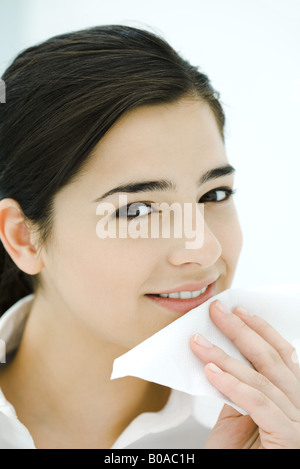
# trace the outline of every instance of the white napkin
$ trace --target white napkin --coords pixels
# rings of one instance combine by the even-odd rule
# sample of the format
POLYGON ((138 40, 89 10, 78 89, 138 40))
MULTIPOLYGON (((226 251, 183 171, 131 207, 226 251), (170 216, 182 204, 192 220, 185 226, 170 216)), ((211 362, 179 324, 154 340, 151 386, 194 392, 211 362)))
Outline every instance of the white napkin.
POLYGON ((293 344, 297 351, 297 356, 293 357, 295 361, 300 355, 300 289, 296 285, 295 288, 268 287, 255 289, 229 289, 217 295, 173 322, 114 361, 111 379, 127 376, 133 376, 156 383, 196 396, 206 396, 211 404, 212 400, 218 400, 218 405, 228 403, 244 414, 246 413, 230 401, 209 383, 204 372, 204 365, 193 353, 189 345, 190 337, 198 331, 214 344, 220 347, 227 353, 251 366, 229 339, 221 333, 211 320, 209 314, 209 306, 214 300, 219 299, 230 309, 240 306, 265 319, 280 332, 283 337, 293 344))

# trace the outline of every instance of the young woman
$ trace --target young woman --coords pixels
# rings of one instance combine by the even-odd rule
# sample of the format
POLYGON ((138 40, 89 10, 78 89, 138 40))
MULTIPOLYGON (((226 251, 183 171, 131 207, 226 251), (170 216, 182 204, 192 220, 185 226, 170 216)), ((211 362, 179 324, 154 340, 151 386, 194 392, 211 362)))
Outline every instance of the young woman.
MULTIPOLYGON (((232 196, 234 187, 233 169, 228 162, 224 144, 224 114, 217 94, 206 76, 179 56, 164 40, 151 33, 131 27, 114 25, 98 27, 58 36, 22 52, 2 76, 6 86, 6 104, 0 105, 0 211, 1 269, 0 310, 0 337, 6 346, 6 362, 1 365, 0 441, 3 447, 64 448, 112 448, 137 421, 147 434, 147 416, 160 416, 166 420, 174 392, 168 388, 131 377, 110 381, 113 360, 195 307, 231 286, 241 248, 242 236, 232 196), (131 232, 133 219, 148 232, 156 203, 204 205, 203 244, 188 250, 185 237, 135 237, 131 232), (126 229, 126 235, 99 237, 97 207, 104 202, 115 208, 107 216, 126 229), (178 299, 158 297, 176 292, 188 292, 178 299), (120 206, 120 195, 127 196, 127 206, 120 206)), ((192 350, 206 366, 207 380, 249 414, 242 416, 230 406, 225 406, 207 441, 206 448, 300 448, 300 370, 292 359, 293 349, 274 329, 250 312, 227 311, 224 305, 213 301, 210 310, 212 319, 254 365, 255 370, 233 359, 198 335, 191 339, 192 350)), ((165 422, 157 432, 179 424, 165 422)), ((197 426, 193 431, 197 441, 197 426)))

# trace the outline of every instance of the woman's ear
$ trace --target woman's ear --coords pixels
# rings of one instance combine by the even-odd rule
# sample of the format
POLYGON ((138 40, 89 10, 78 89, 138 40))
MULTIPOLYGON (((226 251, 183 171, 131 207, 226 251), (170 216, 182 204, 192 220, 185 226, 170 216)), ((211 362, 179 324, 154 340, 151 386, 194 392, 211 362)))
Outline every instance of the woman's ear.
POLYGON ((5 249, 19 269, 28 274, 34 275, 40 272, 44 265, 35 245, 33 232, 25 221, 25 218, 19 205, 14 199, 8 198, 0 200, 0 238, 5 249))

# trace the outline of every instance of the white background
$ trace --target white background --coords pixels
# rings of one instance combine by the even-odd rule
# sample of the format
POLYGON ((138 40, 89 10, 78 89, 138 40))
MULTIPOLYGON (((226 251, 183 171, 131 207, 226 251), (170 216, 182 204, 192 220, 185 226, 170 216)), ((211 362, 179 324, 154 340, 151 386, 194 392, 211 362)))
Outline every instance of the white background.
POLYGON ((146 28, 163 35, 176 50, 210 77, 214 86, 220 93, 227 117, 227 134, 226 145, 229 161, 237 168, 236 183, 237 192, 235 196, 244 235, 244 246, 233 286, 240 287, 300 283, 299 264, 299 242, 300 232, 299 211, 300 127, 300 0, 153 0, 149 1, 133 0, 0 0, 0 75, 18 52, 27 47, 57 34, 96 25, 117 23, 146 28))

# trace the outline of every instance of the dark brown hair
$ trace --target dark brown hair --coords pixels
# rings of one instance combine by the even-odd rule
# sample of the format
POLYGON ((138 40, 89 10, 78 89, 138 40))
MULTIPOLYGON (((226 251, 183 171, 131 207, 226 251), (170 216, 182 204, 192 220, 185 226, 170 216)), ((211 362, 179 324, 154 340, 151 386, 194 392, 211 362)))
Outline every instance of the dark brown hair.
MULTIPOLYGON (((106 25, 60 35, 27 49, 19 54, 2 76, 6 86, 6 104, 0 104, 0 198, 14 198, 20 206, 25 219, 37 227, 38 240, 40 248, 49 240, 53 223, 53 201, 59 190, 73 181, 83 168, 95 146, 108 130, 124 113, 139 106, 173 102, 186 95, 196 96, 208 104, 213 112, 223 139, 225 118, 218 94, 213 88, 207 76, 185 60, 162 38, 148 31, 121 25, 106 25)), ((0 315, 21 298, 35 291, 40 284, 38 275, 29 275, 17 268, 0 241, 0 315)))

